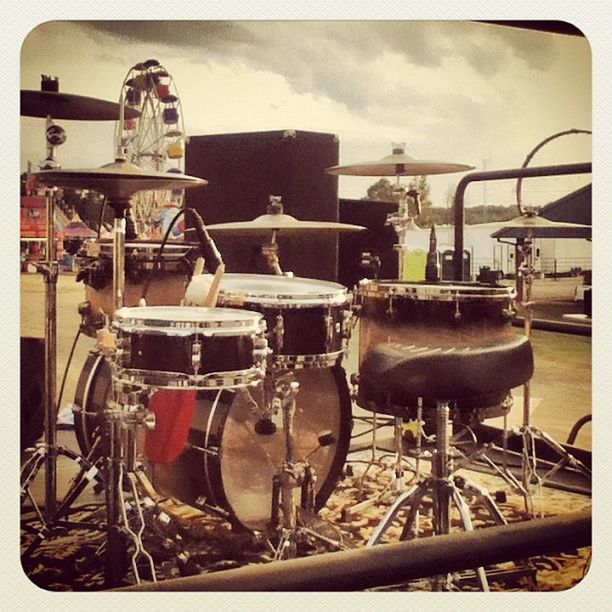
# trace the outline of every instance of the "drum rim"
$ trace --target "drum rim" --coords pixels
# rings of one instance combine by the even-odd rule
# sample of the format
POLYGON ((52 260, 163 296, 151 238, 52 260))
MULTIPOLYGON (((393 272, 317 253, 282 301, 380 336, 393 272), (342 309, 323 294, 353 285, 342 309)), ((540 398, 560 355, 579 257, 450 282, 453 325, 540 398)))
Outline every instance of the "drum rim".
POLYGON ((359 295, 366 297, 375 297, 404 296, 425 301, 455 301, 457 298, 467 300, 471 299, 500 300, 512 299, 516 294, 516 290, 510 286, 499 286, 468 284, 463 285, 450 281, 446 284, 431 284, 392 279, 388 280, 374 280, 362 283, 358 288, 359 295))
MULTIPOLYGON (((161 245, 161 241, 145 240, 147 241, 126 241, 124 248, 125 252, 126 260, 155 258, 158 256, 161 245)), ((165 243, 160 259, 180 258, 184 257, 194 249, 199 249, 198 243, 172 242, 165 243)), ((84 248, 97 246, 99 250, 97 254, 83 253, 77 254, 77 258, 84 259, 96 259, 100 257, 108 258, 112 257, 114 247, 112 239, 102 239, 87 242, 84 248)))
POLYGON ((288 308, 293 307, 298 308, 307 305, 341 305, 349 301, 350 296, 347 288, 339 283, 303 277, 294 277, 258 274, 229 273, 224 275, 220 284, 219 303, 227 303, 283 306, 288 308), (276 282, 279 286, 283 283, 297 282, 306 285, 310 283, 315 286, 321 291, 304 293, 305 292, 277 291, 272 290, 258 291, 247 287, 243 290, 227 287, 227 284, 240 279, 256 281, 260 280, 272 284, 276 282))

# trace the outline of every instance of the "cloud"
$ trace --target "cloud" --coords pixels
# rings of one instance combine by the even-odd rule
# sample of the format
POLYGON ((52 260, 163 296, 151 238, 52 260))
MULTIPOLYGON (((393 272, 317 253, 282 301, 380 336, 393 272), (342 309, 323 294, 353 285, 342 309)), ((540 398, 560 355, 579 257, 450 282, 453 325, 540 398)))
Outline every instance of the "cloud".
POLYGON ((551 66, 557 54, 550 36, 541 33, 463 21, 379 21, 89 21, 80 23, 83 27, 127 41, 154 43, 172 48, 199 52, 192 60, 197 63, 208 63, 213 59, 238 61, 254 69, 274 72, 284 77, 298 93, 316 91, 353 108, 373 102, 395 87, 393 77, 404 80, 406 70, 412 67, 442 70, 447 62, 460 57, 479 75, 489 77, 498 74, 507 63, 517 59, 525 64, 528 69, 545 70, 551 66), (380 64, 390 57, 402 59, 404 74, 386 75, 380 64))

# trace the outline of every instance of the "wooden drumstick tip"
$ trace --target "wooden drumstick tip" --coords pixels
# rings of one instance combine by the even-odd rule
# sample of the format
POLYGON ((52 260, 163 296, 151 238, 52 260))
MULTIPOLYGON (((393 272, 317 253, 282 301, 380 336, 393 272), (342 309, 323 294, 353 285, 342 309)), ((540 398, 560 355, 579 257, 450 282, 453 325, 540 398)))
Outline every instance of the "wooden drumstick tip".
POLYGON ((225 269, 225 264, 219 264, 215 272, 212 283, 205 300, 203 305, 206 307, 215 307, 216 305, 220 289, 220 285, 225 269))
POLYGON ((197 276, 202 274, 204 270, 205 263, 205 259, 202 257, 198 257, 196 260, 194 267, 193 275, 191 276, 197 276))

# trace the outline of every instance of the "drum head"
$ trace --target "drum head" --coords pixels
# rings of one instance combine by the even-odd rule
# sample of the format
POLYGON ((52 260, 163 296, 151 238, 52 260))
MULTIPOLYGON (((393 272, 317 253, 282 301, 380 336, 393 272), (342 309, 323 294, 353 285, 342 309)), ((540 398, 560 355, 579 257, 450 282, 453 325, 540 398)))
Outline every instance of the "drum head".
MULTIPOLYGON (((281 413, 272 418, 278 429, 271 435, 261 435, 254 432, 259 413, 243 390, 233 391, 199 391, 189 434, 189 442, 203 450, 189 448, 171 463, 150 463, 151 477, 157 489, 177 498, 187 504, 195 506, 200 498, 206 498, 208 504, 215 505, 226 511, 232 519, 253 530, 265 529, 271 517, 272 480, 285 458, 284 433, 281 413)), ((308 459, 316 474, 316 508, 322 507, 330 496, 340 476, 349 449, 351 428, 351 402, 345 372, 339 365, 332 368, 295 371, 295 376, 300 385, 293 424, 296 459, 308 459), (326 447, 319 448, 318 436, 330 430, 336 442, 326 447)), ((78 381, 74 402, 84 410, 75 413, 75 431, 82 454, 88 455, 103 423, 102 413, 110 391, 111 373, 107 360, 93 352, 86 362, 78 381)), ((260 397, 254 392, 251 396, 257 401, 260 397)))
POLYGON ((294 306, 343 303, 348 299, 346 288, 339 284, 331 282, 304 278, 249 274, 230 274, 224 274, 220 285, 219 304, 229 303, 237 306, 241 304, 265 304, 288 307, 294 306))
MULTIPOLYGON (((273 477, 279 473, 286 455, 284 431, 281 412, 273 417, 276 428, 275 434, 258 434, 254 428, 261 417, 252 400, 258 400, 258 395, 241 389, 234 392, 225 391, 200 393, 196 405, 189 441, 204 451, 191 448, 171 464, 152 464, 153 484, 160 492, 174 496, 188 504, 198 506, 198 499, 227 510, 232 519, 252 530, 266 530, 271 518, 273 477)), ((317 507, 321 507, 330 495, 339 477, 347 455, 350 436, 351 407, 343 369, 339 368, 295 371, 295 376, 300 384, 293 424, 294 460, 307 460, 318 478, 315 486, 317 507), (326 447, 320 447, 319 436, 326 431, 331 432, 336 442, 326 447)))

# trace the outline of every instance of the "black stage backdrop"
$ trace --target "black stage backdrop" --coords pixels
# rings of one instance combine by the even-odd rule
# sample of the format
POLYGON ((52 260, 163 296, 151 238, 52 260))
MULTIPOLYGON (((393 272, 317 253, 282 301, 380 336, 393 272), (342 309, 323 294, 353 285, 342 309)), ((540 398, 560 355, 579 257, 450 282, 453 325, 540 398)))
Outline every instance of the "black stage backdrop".
MULTIPOLYGON (((325 173, 326 168, 338 164, 339 146, 337 137, 331 134, 286 130, 278 131, 192 136, 187 143, 185 173, 207 179, 210 183, 202 189, 185 191, 186 206, 197 208, 206 225, 236 221, 249 221, 265 213, 270 195, 281 196, 285 213, 293 216, 300 220, 338 221, 338 177, 325 173)), ((282 231, 279 236, 279 256, 282 269, 303 277, 336 281, 338 266, 338 234, 303 234, 283 237, 282 231)), ((227 272, 258 273, 271 273, 261 253, 262 238, 212 235, 225 262, 227 272)))

